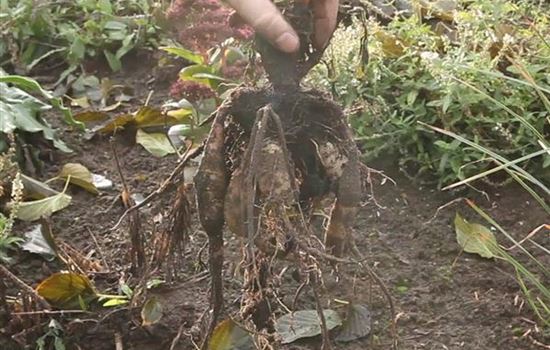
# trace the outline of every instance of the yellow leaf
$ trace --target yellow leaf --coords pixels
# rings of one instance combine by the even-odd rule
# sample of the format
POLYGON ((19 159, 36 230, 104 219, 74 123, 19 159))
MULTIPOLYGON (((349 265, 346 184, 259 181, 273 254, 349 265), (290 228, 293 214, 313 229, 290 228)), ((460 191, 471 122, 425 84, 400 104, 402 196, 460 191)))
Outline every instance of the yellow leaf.
POLYGON ((39 284, 36 289, 37 293, 54 306, 61 308, 79 304, 79 299, 88 299, 96 297, 96 293, 90 281, 86 276, 74 273, 55 273, 39 284))
POLYGON ((232 320, 228 319, 218 323, 215 329, 210 340, 208 349, 211 350, 251 350, 255 348, 250 334, 236 324, 232 320))
POLYGON ((498 256, 498 244, 495 237, 491 231, 482 225, 468 222, 457 213, 454 220, 457 241, 466 253, 474 253, 486 258, 490 258, 498 256))
POLYGON ((84 166, 78 163, 66 163, 63 167, 58 175, 59 178, 68 179, 70 183, 80 187, 93 194, 100 194, 96 187, 93 183, 93 177, 90 171, 84 166))
POLYGON ((85 122, 95 122, 107 120, 108 116, 106 113, 98 111, 85 111, 87 112, 82 112, 74 115, 74 119, 78 121, 85 122))
POLYGON ((162 305, 157 297, 152 297, 146 301, 141 311, 142 325, 145 326, 153 324, 158 322, 161 318, 163 314, 163 310, 162 305))
POLYGON ((374 33, 377 40, 381 43, 381 47, 383 52, 386 56, 396 58, 402 56, 404 52, 405 47, 403 43, 396 37, 381 30, 374 33))
POLYGON ((147 106, 142 107, 135 113, 134 120, 137 126, 141 128, 146 127, 155 126, 172 125, 177 122, 177 119, 171 116, 164 114, 160 109, 147 106))
POLYGON ((102 133, 112 133, 117 130, 122 128, 134 120, 134 116, 131 114, 123 114, 118 116, 96 127, 92 131, 95 133, 99 132, 102 133))

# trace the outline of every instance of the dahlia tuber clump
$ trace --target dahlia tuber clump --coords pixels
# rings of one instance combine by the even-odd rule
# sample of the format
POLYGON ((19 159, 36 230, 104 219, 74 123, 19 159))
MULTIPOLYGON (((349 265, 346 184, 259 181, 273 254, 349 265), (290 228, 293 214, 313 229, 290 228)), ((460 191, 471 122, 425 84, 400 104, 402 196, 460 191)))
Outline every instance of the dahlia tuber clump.
POLYGON ((209 236, 210 270, 212 280, 211 301, 213 311, 210 332, 222 310, 223 300, 222 289, 223 239, 222 232, 225 226, 233 233, 244 238, 251 256, 255 255, 253 246, 264 256, 284 256, 297 255, 307 249, 307 237, 316 234, 310 224, 309 210, 319 198, 333 194, 335 198, 331 210, 330 221, 324 234, 324 243, 328 254, 339 256, 345 254, 351 239, 351 232, 361 195, 361 183, 359 154, 346 118, 341 108, 320 90, 302 88, 300 82, 312 67, 320 61, 323 51, 313 47, 310 40, 312 17, 310 9, 302 2, 290 2, 283 4, 282 12, 299 34, 302 44, 299 52, 292 55, 282 53, 260 38, 256 38, 256 47, 269 80, 267 85, 259 87, 242 87, 235 89, 214 114, 211 131, 206 143, 203 157, 195 179, 200 222, 209 236))

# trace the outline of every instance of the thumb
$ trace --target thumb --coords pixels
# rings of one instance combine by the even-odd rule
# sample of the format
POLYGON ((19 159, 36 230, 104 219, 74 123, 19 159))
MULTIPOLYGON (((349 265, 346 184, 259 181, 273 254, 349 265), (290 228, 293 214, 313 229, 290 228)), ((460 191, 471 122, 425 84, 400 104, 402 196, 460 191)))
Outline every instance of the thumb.
POLYGON ((299 41, 298 36, 279 11, 270 0, 228 0, 227 2, 230 4, 244 21, 250 25, 261 35, 282 51, 289 53, 297 51, 299 47, 299 41))

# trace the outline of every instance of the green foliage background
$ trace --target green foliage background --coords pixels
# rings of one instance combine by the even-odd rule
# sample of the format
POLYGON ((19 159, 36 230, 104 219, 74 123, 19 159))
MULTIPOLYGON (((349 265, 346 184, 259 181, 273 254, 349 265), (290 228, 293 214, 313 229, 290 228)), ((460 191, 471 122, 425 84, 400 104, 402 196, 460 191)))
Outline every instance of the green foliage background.
MULTIPOLYGON (((397 155, 402 169, 412 177, 430 178, 442 185, 485 171, 496 164, 477 148, 463 145, 458 141, 427 130, 419 122, 445 129, 467 138, 511 160, 539 151, 541 138, 550 140, 550 107, 548 100, 550 91, 550 10, 527 2, 495 1, 457 1, 457 11, 424 9, 420 18, 418 11, 408 18, 397 18, 383 26, 373 19, 367 24, 370 61, 364 66, 360 60, 358 37, 362 36, 362 29, 359 25, 337 32, 328 53, 328 58, 324 66, 318 66, 309 78, 311 84, 329 89, 349 110, 360 109, 360 113, 354 113, 351 120, 367 160, 390 154, 397 155), (524 124, 504 109, 502 104, 525 119, 524 124)), ((550 154, 520 163, 521 167, 534 174, 540 174, 549 180, 550 154)))

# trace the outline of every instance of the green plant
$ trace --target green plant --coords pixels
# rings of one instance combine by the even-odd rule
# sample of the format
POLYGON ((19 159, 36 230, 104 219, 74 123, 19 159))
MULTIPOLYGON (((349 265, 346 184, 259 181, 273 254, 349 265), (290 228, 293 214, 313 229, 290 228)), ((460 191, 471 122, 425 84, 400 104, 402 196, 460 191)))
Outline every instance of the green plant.
MULTIPOLYGON (((550 269, 537 259, 519 242, 486 213, 474 203, 468 200, 467 202, 472 209, 494 227, 509 241, 513 244, 513 247, 519 248, 519 253, 514 254, 498 243, 491 230, 481 225, 468 223, 457 214, 455 220, 455 226, 459 242, 465 251, 475 253, 487 258, 495 258, 504 261, 514 268, 516 279, 529 305, 538 318, 546 326, 550 326, 550 289, 542 282, 550 276, 550 269), (533 263, 530 268, 521 262, 517 255, 522 255, 527 258, 533 263)), ((537 246, 547 252, 543 246, 537 246)))
POLYGON ((0 18, 3 22, 0 26, 0 67, 8 63, 26 74, 41 62, 60 62, 69 64, 69 68, 64 75, 75 69, 86 58, 105 57, 112 70, 117 71, 121 66, 120 59, 135 47, 157 44, 159 28, 156 24, 156 17, 160 10, 160 3, 147 0, 133 1, 117 1, 103 0, 97 1, 85 0, 37 3, 30 0, 2 0, 0 4, 0 18))
POLYGON ((59 322, 54 319, 51 319, 48 324, 46 331, 41 337, 37 339, 36 344, 36 349, 39 350, 53 349, 56 350, 66 350, 65 341, 63 335, 63 328, 59 322), (50 340, 52 341, 50 344, 50 340))
POLYGON ((25 159, 35 165, 39 165, 38 154, 38 149, 28 147, 25 153, 23 145, 37 141, 36 132, 46 140, 51 141, 54 147, 63 152, 72 152, 59 137, 43 115, 44 112, 55 108, 62 113, 66 122, 71 125, 81 128, 83 124, 74 120, 71 111, 63 105, 62 100, 53 96, 50 92, 43 89, 38 82, 30 78, 14 75, 6 75, 0 68, 0 113, 2 117, 0 121, 0 153, 6 152, 9 147, 8 135, 15 135, 11 142, 16 145, 15 149, 18 161, 23 164, 25 159), (26 135, 34 135, 27 140, 26 135), (39 95, 42 99, 34 96, 39 95))
MULTIPOLYGON (((338 47, 338 43, 350 40, 334 40, 336 54, 330 57, 325 67, 319 67, 310 78, 312 82, 326 86, 348 107, 362 106, 362 112, 351 119, 367 159, 390 153, 399 155, 401 167, 414 178, 430 176, 442 185, 483 172, 492 167, 493 159, 477 148, 462 144, 458 141, 441 139, 435 134, 422 132, 421 122, 453 132, 504 156, 513 159, 528 157, 518 166, 533 174, 544 174, 550 165, 550 156, 546 154, 534 159, 527 156, 540 150, 540 136, 548 138, 549 128, 546 96, 549 91, 548 58, 550 54, 550 47, 545 39, 550 33, 548 12, 526 3, 511 4, 507 1, 463 1, 457 11, 441 14, 431 14, 427 9, 421 17, 396 18, 385 27, 374 21, 369 22, 370 40, 370 61, 364 68, 358 53, 359 43, 354 48, 338 47), (507 106, 515 115, 506 112, 502 106, 507 106)), ((360 33, 360 26, 338 35, 350 38, 360 33)))

